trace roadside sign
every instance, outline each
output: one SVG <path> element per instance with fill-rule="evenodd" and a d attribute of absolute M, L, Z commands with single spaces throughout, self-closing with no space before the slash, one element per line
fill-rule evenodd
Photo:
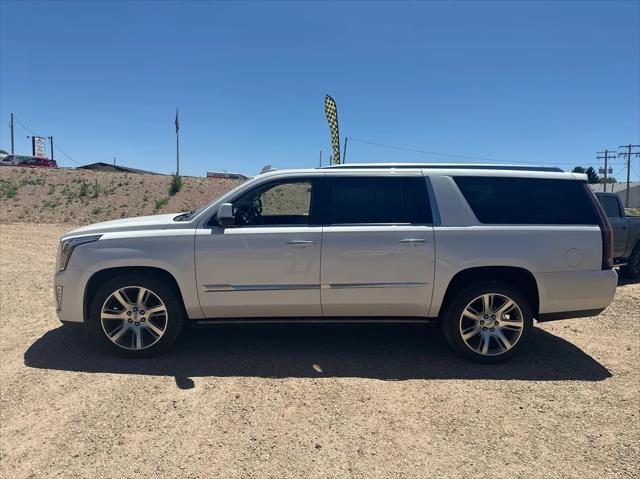
<path fill-rule="evenodd" d="M 46 158 L 45 142 L 45 138 L 37 136 L 32 136 L 32 152 L 33 156 L 38 157 L 42 157 Z"/>

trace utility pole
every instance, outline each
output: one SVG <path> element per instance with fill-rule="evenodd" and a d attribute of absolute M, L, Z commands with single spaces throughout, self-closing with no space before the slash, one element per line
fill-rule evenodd
<path fill-rule="evenodd" d="M 627 171 L 626 184 L 625 203 L 625 207 L 629 207 L 630 180 L 631 160 L 632 156 L 640 157 L 640 151 L 636 152 L 632 152 L 632 148 L 640 148 L 640 145 L 634 145 L 630 144 L 626 145 L 622 145 L 618 148 L 627 148 L 627 153 L 619 153 L 627 157 Z"/>
<path fill-rule="evenodd" d="M 11 149 L 11 153 L 13 154 L 15 153 L 14 148 L 14 115 L 12 112 L 10 115 L 10 129 Z"/>
<path fill-rule="evenodd" d="M 175 126 L 176 132 L 176 160 L 177 164 L 176 169 L 176 175 L 180 176 L 179 175 L 179 125 L 178 112 L 178 108 L 176 108 Z"/>
<path fill-rule="evenodd" d="M 607 190 L 607 184 L 608 164 L 608 160 L 611 159 L 615 159 L 616 155 L 610 152 L 609 150 L 605 149 L 604 152 L 598 152 L 598 154 L 602 154 L 605 156 L 597 156 L 598 159 L 604 159 L 604 174 L 603 191 L 606 192 Z"/>
<path fill-rule="evenodd" d="M 48 138 L 50 141 L 51 159 L 53 162 L 54 158 L 54 147 L 53 136 L 49 136 Z"/>
<path fill-rule="evenodd" d="M 319 159 L 319 167 L 322 167 L 322 150 L 320 150 Z"/>
<path fill-rule="evenodd" d="M 116 163 L 116 156 L 114 156 L 113 160 L 113 164 L 115 167 Z"/>
<path fill-rule="evenodd" d="M 348 138 L 349 137 L 345 136 L 344 144 L 343 157 L 342 162 L 343 164 L 346 162 L 346 158 L 347 146 Z"/>

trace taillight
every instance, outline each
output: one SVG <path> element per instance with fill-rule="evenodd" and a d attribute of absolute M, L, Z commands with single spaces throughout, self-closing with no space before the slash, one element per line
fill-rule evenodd
<path fill-rule="evenodd" d="M 611 269 L 613 266 L 613 232 L 607 216 L 599 200 L 586 183 L 585 187 L 597 212 L 600 222 L 600 227 L 602 234 L 603 245 L 602 246 L 602 269 Z"/>

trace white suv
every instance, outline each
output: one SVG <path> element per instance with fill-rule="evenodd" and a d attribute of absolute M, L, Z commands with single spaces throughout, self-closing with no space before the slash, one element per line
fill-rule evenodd
<path fill-rule="evenodd" d="M 437 165 L 375 164 L 268 172 L 253 179 L 193 213 L 161 215 L 111 221 L 80 228 L 62 236 L 54 281 L 58 314 L 64 324 L 84 325 L 90 337 L 112 351 L 135 358 L 164 350 L 174 342 L 185 323 L 292 321 L 419 321 L 438 319 L 451 346 L 468 359 L 493 363 L 510 357 L 525 346 L 535 318 L 539 321 L 596 315 L 612 301 L 618 278 L 612 267 L 612 236 L 607 218 L 587 186 L 585 175 L 566 173 L 553 168 L 464 165 Z"/>

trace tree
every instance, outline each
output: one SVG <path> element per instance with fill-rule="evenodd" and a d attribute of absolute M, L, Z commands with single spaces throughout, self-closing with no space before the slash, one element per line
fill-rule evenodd
<path fill-rule="evenodd" d="M 572 172 L 575 173 L 580 173 L 584 174 L 585 172 L 585 168 L 581 166 L 577 166 L 573 168 Z"/>
<path fill-rule="evenodd" d="M 589 185 L 590 184 L 595 184 L 600 183 L 600 178 L 596 171 L 593 167 L 589 167 L 584 170 L 584 173 L 588 174 L 587 175 Z"/>

